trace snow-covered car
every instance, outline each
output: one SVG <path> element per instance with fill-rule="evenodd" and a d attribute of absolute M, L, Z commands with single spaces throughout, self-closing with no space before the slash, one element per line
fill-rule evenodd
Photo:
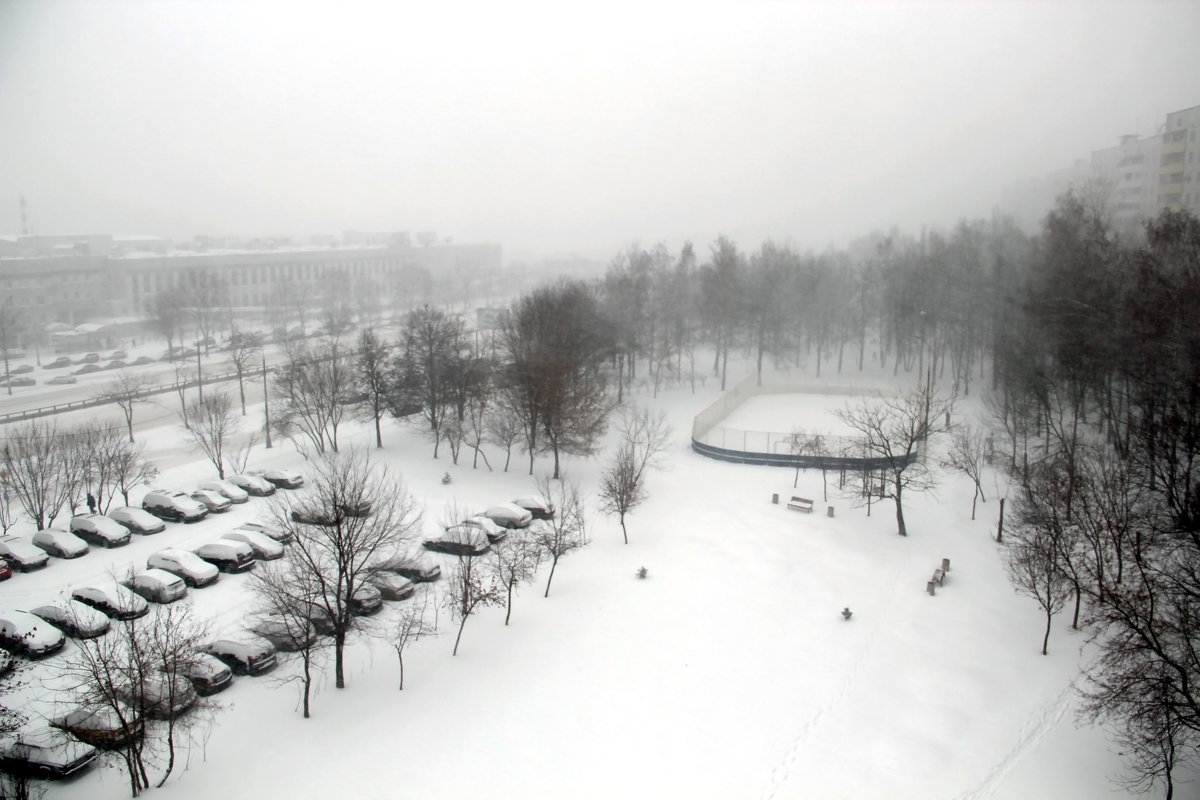
<path fill-rule="evenodd" d="M 274 494 L 276 490 L 274 484 L 264 478 L 257 475 L 245 474 L 233 474 L 226 477 L 229 482 L 246 492 L 251 496 L 264 497 Z"/>
<path fill-rule="evenodd" d="M 30 609 L 31 613 L 56 627 L 67 636 L 78 639 L 88 639 L 103 635 L 110 629 L 110 620 L 106 615 L 92 607 L 75 600 L 61 600 L 56 602 L 35 607 Z"/>
<path fill-rule="evenodd" d="M 147 614 L 149 610 L 147 602 L 117 583 L 75 587 L 70 596 L 78 602 L 95 609 L 116 620 L 129 620 L 138 618 Z"/>
<path fill-rule="evenodd" d="M 162 519 L 169 521 L 194 522 L 204 519 L 208 513 L 208 508 L 181 491 L 159 490 L 152 490 L 145 495 L 142 502 L 142 506 L 145 510 Z"/>
<path fill-rule="evenodd" d="M 441 575 L 441 566 L 429 555 L 419 550 L 394 555 L 380 560 L 374 567 L 378 570 L 386 570 L 407 578 L 416 582 L 429 582 L 437 580 Z"/>
<path fill-rule="evenodd" d="M 555 507 L 544 496 L 537 494 L 524 495 L 513 500 L 512 504 L 529 511 L 535 520 L 547 520 L 553 518 L 555 511 Z"/>
<path fill-rule="evenodd" d="M 74 375 L 66 374 L 56 376 L 44 382 L 47 385 L 65 385 L 76 384 L 78 381 Z"/>
<path fill-rule="evenodd" d="M 213 491 L 217 492 L 226 498 L 233 504 L 239 504 L 247 502 L 249 498 L 249 494 L 238 486 L 227 480 L 219 479 L 203 481 L 199 484 L 198 489 Z"/>
<path fill-rule="evenodd" d="M 66 732 L 77 739 L 100 750 L 118 750 L 141 738 L 144 733 L 144 722 L 133 709 L 123 707 L 120 714 L 109 705 L 91 707 L 80 706 L 49 720 L 50 726 Z"/>
<path fill-rule="evenodd" d="M 33 544 L 49 555 L 64 559 L 70 559 L 80 557 L 87 554 L 90 549 L 87 543 L 83 539 L 68 531 L 56 528 L 47 528 L 34 533 L 30 539 Z"/>
<path fill-rule="evenodd" d="M 151 554 L 147 561 L 147 568 L 163 569 L 182 578 L 190 588 L 200 588 L 216 582 L 219 577 L 219 569 L 202 559 L 194 553 L 180 548 L 167 548 Z"/>
<path fill-rule="evenodd" d="M 267 640 L 280 652 L 294 652 L 312 646 L 317 640 L 318 635 L 313 623 L 306 618 L 301 618 L 297 615 L 291 616 L 268 616 L 258 620 L 250 627 L 251 632 Z"/>
<path fill-rule="evenodd" d="M 499 525 L 506 528 L 525 528 L 531 523 L 533 516 L 531 512 L 513 503 L 502 503 L 491 507 L 484 511 L 482 515 L 491 519 Z"/>
<path fill-rule="evenodd" d="M 277 663 L 276 648 L 268 639 L 252 634 L 243 635 L 218 639 L 205 646 L 202 651 L 218 658 L 232 669 L 235 674 L 250 675 L 258 675 L 273 669 Z"/>
<path fill-rule="evenodd" d="M 72 365 L 72 362 L 70 358 L 66 356 L 60 356 L 43 365 L 43 369 L 59 369 L 68 367 Z"/>
<path fill-rule="evenodd" d="M 13 536 L 2 536 L 0 540 L 0 558 L 4 559 L 12 569 L 22 572 L 28 572 L 45 567 L 49 561 L 48 555 L 32 543 L 28 538 Z"/>
<path fill-rule="evenodd" d="M 231 500 L 215 490 L 201 489 L 197 489 L 190 493 L 190 497 L 205 506 L 210 513 L 222 513 L 229 510 L 232 504 Z"/>
<path fill-rule="evenodd" d="M 6 741 L 0 748 L 0 770 L 14 774 L 53 779 L 67 778 L 88 767 L 96 759 L 98 752 L 95 747 L 75 739 L 62 732 L 49 728 L 22 732 L 13 740 Z"/>
<path fill-rule="evenodd" d="M 0 580 L 6 580 L 12 577 L 12 570 L 7 561 L 0 557 Z"/>
<path fill-rule="evenodd" d="M 127 506 L 111 509 L 108 513 L 108 517 L 114 520 L 132 532 L 137 534 L 148 535 L 161 532 L 166 529 L 164 522 L 143 509 Z"/>
<path fill-rule="evenodd" d="M 298 489 L 304 485 L 304 478 L 300 473 L 294 470 L 283 468 L 273 468 L 264 470 L 247 470 L 248 475 L 261 477 L 269 482 L 277 488 L 290 489 Z"/>
<path fill-rule="evenodd" d="M 490 548 L 490 543 L 485 533 L 478 526 L 455 525 L 423 541 L 423 546 L 429 550 L 453 555 L 476 556 L 487 552 Z"/>
<path fill-rule="evenodd" d="M 494 544 L 504 540 L 508 535 L 508 528 L 504 528 L 487 516 L 481 515 L 477 515 L 468 518 L 461 521 L 461 525 L 473 526 L 477 527 L 484 532 L 490 542 Z"/>
<path fill-rule="evenodd" d="M 25 611 L 9 610 L 0 612 L 0 648 L 31 658 L 41 658 L 52 654 L 62 649 L 65 644 L 65 637 L 60 630 L 34 614 Z"/>
<path fill-rule="evenodd" d="M 142 366 L 155 363 L 154 359 L 146 355 L 142 355 L 130 362 L 130 366 Z"/>
<path fill-rule="evenodd" d="M 112 548 L 128 544 L 131 539 L 131 531 L 116 520 L 102 514 L 94 513 L 73 516 L 69 524 L 71 532 L 88 543 L 95 546 Z"/>
<path fill-rule="evenodd" d="M 167 604 L 183 598 L 187 593 L 187 587 L 183 579 L 179 576 L 162 569 L 152 568 L 132 575 L 122 582 L 124 586 L 145 600 L 160 604 Z"/>
<path fill-rule="evenodd" d="M 285 549 L 283 545 L 260 531 L 244 528 L 239 528 L 222 534 L 222 538 L 240 542 L 250 546 L 256 559 L 261 560 L 272 560 L 280 558 L 284 555 Z"/>
<path fill-rule="evenodd" d="M 237 530 L 251 531 L 264 535 L 281 544 L 287 544 L 294 540 L 294 535 L 290 530 L 272 525 L 266 525 L 255 522 L 248 522 L 240 525 Z"/>
<path fill-rule="evenodd" d="M 249 544 L 231 539 L 220 539 L 199 546 L 195 552 L 200 558 L 216 567 L 222 572 L 231 573 L 241 573 L 254 569 L 256 562 L 253 549 Z"/>
<path fill-rule="evenodd" d="M 197 653 L 192 661 L 185 666 L 185 672 L 197 694 L 201 696 L 209 696 L 220 692 L 229 687 L 233 680 L 232 670 L 223 662 L 214 656 L 207 653 Z"/>
<path fill-rule="evenodd" d="M 31 377 L 15 376 L 11 376 L 0 380 L 0 385 L 5 386 L 10 386 L 15 388 L 35 386 L 37 380 Z"/>
<path fill-rule="evenodd" d="M 356 586 L 348 603 L 351 614 L 357 616 L 368 616 L 379 612 L 383 605 L 383 597 L 381 591 L 371 583 L 367 582 Z"/>
<path fill-rule="evenodd" d="M 394 572 L 384 571 L 373 571 L 366 576 L 366 581 L 378 590 L 384 599 L 392 601 L 406 599 L 412 597 L 415 592 L 415 585 L 412 580 Z"/>
<path fill-rule="evenodd" d="M 149 673 L 139 681 L 114 686 L 114 694 L 124 703 L 143 710 L 149 719 L 167 720 L 179 717 L 191 708 L 197 702 L 197 693 L 189 679 L 179 675 L 172 681 L 164 674 Z"/>
<path fill-rule="evenodd" d="M 102 367 L 100 365 L 93 363 L 86 363 L 71 372 L 72 375 L 79 376 L 95 373 L 102 371 Z"/>

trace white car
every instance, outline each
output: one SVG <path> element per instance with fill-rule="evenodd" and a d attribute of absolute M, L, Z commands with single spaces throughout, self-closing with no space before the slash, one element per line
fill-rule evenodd
<path fill-rule="evenodd" d="M 119 584 L 108 584 L 83 586 L 73 589 L 71 595 L 72 599 L 101 612 L 113 619 L 124 621 L 138 618 L 147 614 L 149 610 L 147 602 Z"/>
<path fill-rule="evenodd" d="M 48 564 L 50 557 L 26 538 L 13 536 L 0 537 L 0 555 L 14 570 L 26 572 L 42 568 Z"/>
<path fill-rule="evenodd" d="M 412 580 L 394 572 L 386 571 L 375 571 L 367 575 L 365 581 L 376 588 L 385 600 L 402 600 L 412 597 L 415 592 L 415 585 Z"/>
<path fill-rule="evenodd" d="M 228 510 L 232 504 L 231 500 L 221 493 L 214 490 L 202 489 L 197 489 L 190 493 L 191 498 L 206 507 L 210 513 L 222 513 Z"/>
<path fill-rule="evenodd" d="M 198 488 L 218 492 L 234 504 L 239 504 L 247 502 L 249 498 L 249 494 L 247 492 L 228 480 L 218 479 L 205 481 L 199 484 Z"/>
<path fill-rule="evenodd" d="M 34 533 L 31 538 L 33 544 L 48 554 L 64 559 L 76 558 L 87 554 L 90 549 L 87 543 L 79 537 L 65 530 L 54 528 L 48 528 Z"/>
<path fill-rule="evenodd" d="M 291 489 L 300 488 L 304 483 L 304 478 L 300 473 L 294 470 L 282 468 L 275 468 L 264 470 L 248 470 L 246 474 L 263 478 L 278 488 Z"/>
<path fill-rule="evenodd" d="M 239 526 L 237 530 L 250 531 L 258 533 L 266 536 L 281 544 L 287 544 L 294 540 L 294 534 L 289 530 L 255 522 L 247 522 Z"/>
<path fill-rule="evenodd" d="M 541 495 L 535 494 L 521 496 L 512 501 L 513 504 L 529 511 L 535 520 L 545 520 L 553 518 L 555 511 L 555 507 L 545 498 Z"/>
<path fill-rule="evenodd" d="M 483 512 L 483 516 L 490 518 L 499 525 L 506 528 L 525 528 L 531 523 L 533 516 L 529 510 L 512 503 L 503 503 L 492 507 Z"/>
<path fill-rule="evenodd" d="M 134 533 L 146 535 L 162 532 L 165 528 L 165 523 L 150 513 L 140 508 L 125 506 L 110 510 L 108 516 Z"/>
<path fill-rule="evenodd" d="M 219 570 L 213 565 L 205 561 L 194 553 L 178 548 L 166 548 L 151 555 L 147 560 L 147 569 L 163 569 L 182 578 L 189 587 L 200 588 L 216 582 L 219 577 Z"/>
<path fill-rule="evenodd" d="M 91 513 L 74 516 L 71 520 L 69 526 L 72 533 L 90 544 L 109 548 L 122 546 L 128 544 L 131 539 L 131 533 L 129 529 L 117 521 L 107 516 L 96 513 Z"/>
<path fill-rule="evenodd" d="M 269 496 L 275 493 L 276 489 L 273 483 L 260 476 L 248 474 L 235 474 L 227 477 L 228 481 L 252 496 L 261 497 Z"/>
<path fill-rule="evenodd" d="M 416 582 L 429 582 L 437 580 L 441 575 L 441 568 L 437 561 L 422 551 L 415 550 L 411 552 L 402 553 L 382 559 L 375 565 L 375 569 L 390 571 Z"/>
<path fill-rule="evenodd" d="M 33 658 L 40 658 L 54 653 L 62 649 L 65 644 L 65 637 L 59 629 L 32 613 L 12 610 L 14 611 L 0 611 L 0 646 L 9 651 Z"/>
<path fill-rule="evenodd" d="M 255 569 L 256 563 L 253 548 L 247 543 L 237 540 L 221 538 L 215 541 L 206 543 L 196 548 L 195 552 L 200 558 L 216 567 L 222 572 L 233 573 L 240 573 Z"/>
<path fill-rule="evenodd" d="M 503 527 L 488 517 L 483 515 L 476 515 L 462 521 L 460 524 L 477 527 L 485 534 L 491 543 L 496 543 L 504 540 L 508 534 L 508 529 Z"/>
<path fill-rule="evenodd" d="M 76 600 L 61 600 L 56 602 L 32 608 L 31 613 L 56 627 L 71 638 L 84 639 L 94 638 L 107 632 L 110 627 L 110 620 L 105 614 Z"/>
<path fill-rule="evenodd" d="M 284 556 L 285 547 L 263 532 L 246 528 L 239 528 L 223 534 L 222 538 L 238 541 L 249 545 L 253 551 L 255 558 L 261 560 L 273 560 Z"/>
<path fill-rule="evenodd" d="M 480 555 L 490 550 L 490 543 L 484 532 L 478 526 L 455 525 L 423 541 L 423 546 L 429 550 L 453 555 L 472 556 Z"/>
<path fill-rule="evenodd" d="M 139 596 L 148 601 L 161 604 L 167 604 L 185 597 L 187 593 L 187 588 L 183 579 L 177 575 L 161 569 L 153 568 L 135 574 L 123 582 L 124 586 Z"/>
<path fill-rule="evenodd" d="M 199 502 L 193 499 L 183 492 L 166 490 L 152 490 L 144 496 L 142 503 L 144 509 L 157 517 L 169 521 L 194 522 L 204 519 L 208 513 L 208 509 Z"/>

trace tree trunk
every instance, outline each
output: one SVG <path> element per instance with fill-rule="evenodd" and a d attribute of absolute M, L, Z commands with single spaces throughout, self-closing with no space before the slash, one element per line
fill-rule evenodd
<path fill-rule="evenodd" d="M 894 497 L 896 509 L 896 515 L 898 527 L 898 534 L 901 536 L 907 536 L 907 532 L 903 512 L 902 505 L 901 492 L 899 480 L 897 480 L 897 485 L 896 492 Z"/>
<path fill-rule="evenodd" d="M 338 630 L 335 634 L 335 688 L 341 689 L 345 688 L 344 669 L 344 650 L 346 634 L 340 625 Z"/>
<path fill-rule="evenodd" d="M 624 542 L 627 546 L 628 542 L 628 538 L 625 522 L 625 513 L 621 511 L 620 516 L 620 522 L 623 532 Z"/>
<path fill-rule="evenodd" d="M 1002 542 L 1004 519 L 1004 514 L 1005 498 L 1001 497 L 999 503 L 999 517 L 996 540 L 998 543 Z"/>
<path fill-rule="evenodd" d="M 456 656 L 458 647 L 461 640 L 461 636 L 466 622 L 469 617 L 469 613 L 463 613 L 453 649 L 452 656 Z"/>
<path fill-rule="evenodd" d="M 557 563 L 558 557 L 554 556 L 552 560 L 551 570 L 550 570 L 545 588 L 544 597 L 548 597 L 552 580 Z"/>
<path fill-rule="evenodd" d="M 1052 611 L 1048 610 L 1046 612 L 1046 626 L 1044 634 L 1042 649 L 1041 653 L 1044 656 L 1048 654 L 1048 639 L 1051 631 Z"/>

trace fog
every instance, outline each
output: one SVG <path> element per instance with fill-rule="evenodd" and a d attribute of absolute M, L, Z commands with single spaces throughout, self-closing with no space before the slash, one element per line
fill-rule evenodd
<path fill-rule="evenodd" d="M 20 233 L 19 196 L 25 195 L 30 233 L 297 235 L 359 230 L 433 230 L 458 242 L 498 241 L 507 258 L 571 253 L 604 260 L 629 242 L 706 245 L 722 233 L 751 248 L 769 237 L 817 250 L 891 224 L 907 229 L 990 213 L 1008 183 L 1069 165 L 1127 133 L 1153 134 L 1166 112 L 1200 103 L 1200 7 L 1193 3 L 797 3 L 479 4 L 124 2 L 0 2 L 0 233 Z"/>

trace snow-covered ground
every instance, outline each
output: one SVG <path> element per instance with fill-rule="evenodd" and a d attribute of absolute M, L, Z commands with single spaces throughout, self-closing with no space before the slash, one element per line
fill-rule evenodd
<path fill-rule="evenodd" d="M 994 798 L 1097 798 L 1123 795 L 1110 780 L 1122 767 L 1103 730 L 1075 726 L 1073 684 L 1088 648 L 1057 619 L 1048 656 L 1040 656 L 1041 618 L 1037 606 L 1011 590 L 993 540 L 997 504 L 991 493 L 972 523 L 967 479 L 947 474 L 935 496 L 913 496 L 905 506 L 910 536 L 897 537 L 891 505 L 874 505 L 870 517 L 834 490 L 822 500 L 822 476 L 785 469 L 732 465 L 702 458 L 688 448 L 692 417 L 718 394 L 712 382 L 696 395 L 684 387 L 634 399 L 666 409 L 675 433 L 666 469 L 649 475 L 649 500 L 628 518 L 630 544 L 623 544 L 618 523 L 595 512 L 594 488 L 605 457 L 566 459 L 567 471 L 590 495 L 589 545 L 560 563 L 549 598 L 542 598 L 545 573 L 520 592 L 509 627 L 502 609 L 488 609 L 468 621 L 458 656 L 452 657 L 453 627 L 443 614 L 443 635 L 421 640 L 407 651 L 405 689 L 399 692 L 397 659 L 388 642 L 360 637 L 350 650 L 345 691 L 323 677 L 308 721 L 301 717 L 290 664 L 263 678 L 242 678 L 214 700 L 224 705 L 210 737 L 156 796 L 193 800 L 212 797 L 365 798 Z M 425 506 L 428 526 L 451 500 L 474 510 L 533 490 L 526 459 L 515 452 L 510 472 L 499 472 L 504 456 L 490 453 L 495 471 L 431 460 L 432 447 L 411 430 L 389 421 L 377 459 L 401 474 Z M 159 534 L 0 584 L 0 604 L 25 608 L 168 543 L 199 544 L 263 510 L 263 500 L 253 500 L 228 514 Z M 246 576 L 224 576 L 217 586 L 195 592 L 192 603 L 220 629 L 237 629 L 246 606 Z M 203 461 L 183 459 L 174 425 L 143 436 L 168 465 L 158 484 L 187 488 L 212 471 Z M 123 772 L 112 765 L 51 788 L 51 798 L 106 800 L 129 794 Z M 757 399 L 739 428 L 754 420 L 787 422 L 804 399 L 778 395 Z M 270 451 L 257 447 L 251 466 L 304 466 L 303 459 L 284 441 Z M 795 513 L 770 499 L 799 492 L 817 499 L 817 514 Z M 926 581 L 945 557 L 952 568 L 935 598 L 925 593 Z M 345 440 L 371 441 L 368 430 L 354 426 Z M 50 693 L 35 679 L 38 709 Z"/>

